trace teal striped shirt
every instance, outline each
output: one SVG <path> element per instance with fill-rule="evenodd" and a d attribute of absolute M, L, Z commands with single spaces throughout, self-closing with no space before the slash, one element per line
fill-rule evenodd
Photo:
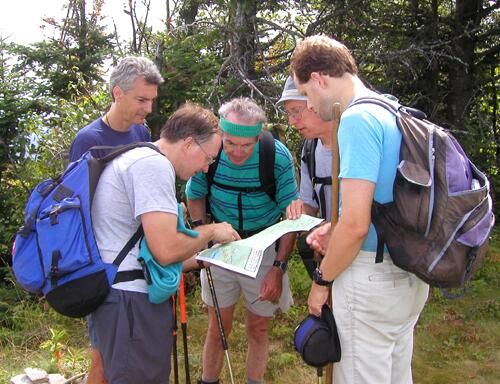
<path fill-rule="evenodd" d="M 242 193 L 243 223 L 243 230 L 248 231 L 267 227 L 277 222 L 291 201 L 298 198 L 298 190 L 295 175 L 294 165 L 291 154 L 284 144 L 275 139 L 275 157 L 274 174 L 276 182 L 276 203 L 264 192 Z M 235 165 L 229 160 L 223 150 L 214 177 L 214 181 L 226 185 L 241 187 L 260 187 L 259 170 L 259 143 L 257 143 L 250 157 L 244 164 L 239 166 Z M 211 190 L 209 201 L 211 212 L 217 221 L 225 221 L 231 224 L 234 228 L 238 230 L 238 196 L 240 192 L 223 189 L 213 184 Z M 207 180 L 204 173 L 200 172 L 189 179 L 186 185 L 186 196 L 191 200 L 203 198 L 207 195 Z"/>

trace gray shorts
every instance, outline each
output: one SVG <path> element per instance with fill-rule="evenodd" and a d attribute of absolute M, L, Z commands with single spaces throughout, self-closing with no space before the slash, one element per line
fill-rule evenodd
<path fill-rule="evenodd" d="M 173 324 L 172 313 L 172 300 L 159 304 L 153 304 L 148 301 L 148 295 L 144 293 L 112 289 L 105 301 L 95 312 L 91 314 L 98 345 L 103 359 L 105 377 L 109 383 L 118 384 L 134 384 L 138 383 L 149 384 L 169 383 L 170 366 L 172 346 L 172 328 Z"/>
<path fill-rule="evenodd" d="M 247 276 L 212 265 L 211 268 L 218 303 L 220 308 L 224 308 L 229 307 L 237 303 L 240 297 L 241 293 L 243 293 L 246 308 L 253 313 L 259 316 L 266 317 L 271 317 L 279 311 L 286 312 L 293 303 L 293 300 L 289 284 L 287 272 L 283 275 L 282 288 L 282 293 L 278 303 L 274 304 L 269 301 L 255 301 L 259 295 L 261 285 L 264 278 L 271 268 L 276 256 L 275 246 L 271 245 L 264 253 L 263 259 L 256 278 Z M 201 275 L 202 295 L 202 299 L 206 305 L 213 307 L 212 299 L 205 270 L 202 270 Z"/>

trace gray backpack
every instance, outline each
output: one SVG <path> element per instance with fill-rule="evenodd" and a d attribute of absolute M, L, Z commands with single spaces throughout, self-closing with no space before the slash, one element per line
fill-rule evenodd
<path fill-rule="evenodd" d="M 414 274 L 432 286 L 443 288 L 464 287 L 484 258 L 495 219 L 492 210 L 489 182 L 485 175 L 469 160 L 461 147 L 453 136 L 442 128 L 426 120 L 423 112 L 402 106 L 383 98 L 358 98 L 353 104 L 369 103 L 379 105 L 396 115 L 397 124 L 402 134 L 399 164 L 393 190 L 394 202 L 381 204 L 374 201 L 372 207 L 372 219 L 378 238 L 376 262 L 381 262 L 385 244 L 394 263 L 399 267 Z"/>

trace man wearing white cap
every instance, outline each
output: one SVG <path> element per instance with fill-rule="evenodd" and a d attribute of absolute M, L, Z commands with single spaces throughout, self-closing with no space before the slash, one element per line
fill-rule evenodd
<path fill-rule="evenodd" d="M 288 122 L 306 139 L 303 146 L 301 160 L 301 173 L 299 199 L 292 201 L 285 212 L 288 219 L 297 219 L 302 213 L 315 216 L 319 213 L 321 217 L 329 221 L 331 217 L 331 161 L 332 157 L 331 140 L 332 123 L 324 121 L 313 111 L 307 108 L 307 97 L 300 94 L 296 88 L 292 77 L 289 76 L 285 84 L 282 95 L 277 104 L 283 108 L 288 117 Z M 298 243 L 299 251 L 310 277 L 316 266 L 312 258 L 312 252 L 301 236 Z"/>
<path fill-rule="evenodd" d="M 271 138 L 271 149 L 274 153 L 274 163 L 264 164 L 266 168 L 271 170 L 275 180 L 271 186 L 275 193 L 268 193 L 268 186 L 262 184 L 262 153 L 261 149 L 270 133 L 261 131 L 266 119 L 264 111 L 250 98 L 235 98 L 222 105 L 219 111 L 223 148 L 218 157 L 217 166 L 213 173 L 213 181 L 209 183 L 211 171 L 206 174 L 198 173 L 187 182 L 186 191 L 191 219 L 205 224 L 207 217 L 207 200 L 211 215 L 216 222 L 227 221 L 240 233 L 241 238 L 247 237 L 268 227 L 280 220 L 292 200 L 297 199 L 297 187 L 292 156 L 283 144 Z M 256 279 L 215 266 L 211 267 L 218 302 L 226 335 L 230 332 L 236 303 L 243 293 L 246 308 L 245 323 L 248 345 L 246 364 L 247 384 L 262 384 L 269 353 L 268 329 L 274 314 L 279 311 L 286 311 L 293 302 L 287 275 L 287 261 L 295 240 L 295 234 L 289 233 L 279 239 L 278 244 L 272 245 L 265 251 Z M 203 352 L 203 370 L 201 383 L 217 383 L 223 364 L 224 355 L 206 274 L 202 271 L 202 298 L 209 308 L 209 326 Z"/>

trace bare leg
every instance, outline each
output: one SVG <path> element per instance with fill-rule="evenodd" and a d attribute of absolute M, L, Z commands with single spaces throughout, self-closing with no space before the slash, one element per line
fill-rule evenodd
<path fill-rule="evenodd" d="M 99 350 L 94 348 L 90 348 L 91 363 L 87 378 L 87 384 L 108 384 L 104 374 L 104 368 L 102 359 L 101 354 Z"/>
<path fill-rule="evenodd" d="M 248 342 L 248 348 L 246 362 L 246 373 L 248 379 L 253 380 L 261 381 L 263 378 L 267 363 L 269 350 L 269 345 L 268 332 L 270 323 L 272 319 L 271 317 L 264 317 L 256 315 L 247 310 L 246 315 L 246 330 Z"/>
<path fill-rule="evenodd" d="M 209 307 L 209 322 L 207 334 L 203 350 L 203 371 L 202 378 L 205 380 L 213 380 L 218 379 L 224 362 L 224 352 L 221 340 L 221 336 L 214 308 Z M 220 309 L 223 326 L 226 338 L 230 335 L 235 305 L 229 307 Z"/>

